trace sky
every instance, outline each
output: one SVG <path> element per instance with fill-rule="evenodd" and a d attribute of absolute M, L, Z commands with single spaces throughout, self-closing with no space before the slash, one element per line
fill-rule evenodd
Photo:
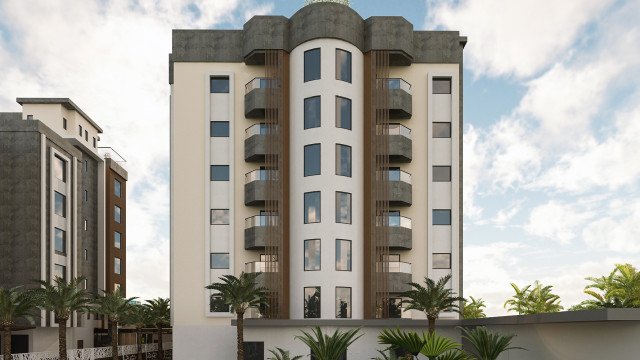
<path fill-rule="evenodd" d="M 640 25 L 640 1 L 590 0 L 396 0 L 352 0 L 351 6 L 363 16 L 401 15 L 414 24 L 414 30 L 457 30 L 469 38 L 464 54 L 464 295 L 486 300 L 488 315 L 506 314 L 503 303 L 512 293 L 509 283 L 523 285 L 538 280 L 553 286 L 566 308 L 587 298 L 582 292 L 587 277 L 607 274 L 617 262 L 640 266 Z M 172 28 L 238 28 L 254 14 L 291 15 L 304 4 L 303 0 L 59 0 L 0 0 L 0 111 L 20 111 L 16 97 L 69 97 L 105 129 L 100 146 L 112 146 L 127 160 L 128 177 L 128 295 L 145 299 L 169 294 L 169 102 L 168 63 Z"/>

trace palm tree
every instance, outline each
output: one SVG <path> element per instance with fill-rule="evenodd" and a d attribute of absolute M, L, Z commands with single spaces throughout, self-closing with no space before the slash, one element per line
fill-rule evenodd
<path fill-rule="evenodd" d="M 628 307 L 640 307 L 640 274 L 635 267 L 630 264 L 616 264 L 615 268 L 618 274 L 614 277 L 613 282 L 614 287 L 621 298 L 624 299 L 624 304 Z"/>
<path fill-rule="evenodd" d="M 123 323 L 134 327 L 136 334 L 137 356 L 137 360 L 142 360 L 142 345 L 141 338 L 142 328 L 146 325 L 150 323 L 150 318 L 146 306 L 141 305 L 137 304 L 133 304 L 129 308 L 127 313 L 123 320 Z"/>
<path fill-rule="evenodd" d="M 425 333 L 421 336 L 413 332 L 404 332 L 398 328 L 394 329 L 383 329 L 378 338 L 378 344 L 390 345 L 388 349 L 396 350 L 401 349 L 404 353 L 404 357 L 408 359 L 412 359 L 420 354 L 424 355 L 431 360 L 439 360 L 445 357 L 448 359 L 460 359 L 453 353 L 460 353 L 459 348 L 461 345 L 446 337 L 440 336 L 434 332 Z"/>
<path fill-rule="evenodd" d="M 603 276 L 598 278 L 592 277 L 585 278 L 592 283 L 585 287 L 584 293 L 593 297 L 573 307 L 574 310 L 584 309 L 607 308 L 621 308 L 640 307 L 640 273 L 631 264 L 616 264 L 615 267 L 608 276 Z"/>
<path fill-rule="evenodd" d="M 289 351 L 284 350 L 280 348 L 276 347 L 275 350 L 269 350 L 269 351 L 273 356 L 268 359 L 269 360 L 297 360 L 302 359 L 302 356 L 296 356 L 292 357 L 289 355 Z"/>
<path fill-rule="evenodd" d="M 23 318 L 33 324 L 32 311 L 36 308 L 37 302 L 32 291 L 24 290 L 19 286 L 12 288 L 0 288 L 0 328 L 4 342 L 3 347 L 3 359 L 11 359 L 11 336 L 12 328 L 19 318 Z"/>
<path fill-rule="evenodd" d="M 95 306 L 92 311 L 98 314 L 103 315 L 107 318 L 111 325 L 111 340 L 112 360 L 118 360 L 118 326 L 121 320 L 125 318 L 129 312 L 136 297 L 126 298 L 122 295 L 119 288 L 112 292 L 105 292 L 96 299 Z"/>
<path fill-rule="evenodd" d="M 464 319 L 469 319 L 486 318 L 486 314 L 484 312 L 484 308 L 486 307 L 485 303 L 481 298 L 477 299 L 471 296 L 471 302 L 464 300 L 461 314 Z"/>
<path fill-rule="evenodd" d="M 84 290 L 80 286 L 84 281 L 84 277 L 73 278 L 68 283 L 64 278 L 56 277 L 53 283 L 46 281 L 38 281 L 41 287 L 34 290 L 38 302 L 38 306 L 43 310 L 53 312 L 55 321 L 58 325 L 59 347 L 59 359 L 67 359 L 66 331 L 67 327 L 67 322 L 71 317 L 74 312 L 86 313 L 84 312 L 90 312 L 93 300 L 91 294 Z"/>
<path fill-rule="evenodd" d="M 229 305 L 231 311 L 235 312 L 237 319 L 237 360 L 244 360 L 244 349 L 243 324 L 245 312 L 250 308 L 258 308 L 261 306 L 267 306 L 267 298 L 265 288 L 256 286 L 256 279 L 261 273 L 248 273 L 242 272 L 238 278 L 232 275 L 224 275 L 219 278 L 220 282 L 209 284 L 206 288 L 216 291 L 223 300 L 225 304 Z"/>
<path fill-rule="evenodd" d="M 560 297 L 557 295 L 552 293 L 552 286 L 543 286 L 538 280 L 533 283 L 522 288 L 520 288 L 512 282 L 511 285 L 515 292 L 511 299 L 507 300 L 504 305 L 506 309 L 508 306 L 508 311 L 514 311 L 521 315 L 557 312 L 564 308 L 560 305 Z"/>
<path fill-rule="evenodd" d="M 478 360 L 496 360 L 500 354 L 508 350 L 516 349 L 527 350 L 520 347 L 510 347 L 512 340 L 515 336 L 514 334 L 505 335 L 498 333 L 493 333 L 487 330 L 486 327 L 482 326 L 469 330 L 465 328 L 460 328 L 463 332 L 462 337 L 470 343 L 474 347 L 473 356 Z"/>
<path fill-rule="evenodd" d="M 434 332 L 430 332 L 427 334 L 423 335 L 425 340 L 425 344 L 420 352 L 421 354 L 426 356 L 430 360 L 436 360 L 446 353 L 454 351 L 459 351 L 459 348 L 461 345 L 446 337 L 440 336 Z"/>
<path fill-rule="evenodd" d="M 295 336 L 295 338 L 301 341 L 309 347 L 311 351 L 311 358 L 314 360 L 339 360 L 346 353 L 349 346 L 364 334 L 359 334 L 361 328 L 352 329 L 345 332 L 337 330 L 330 336 L 322 333 L 320 327 L 316 326 L 311 333 L 301 330 L 302 335 Z"/>
<path fill-rule="evenodd" d="M 147 300 L 145 305 L 147 312 L 149 324 L 155 327 L 158 339 L 158 346 L 157 355 L 159 360 L 164 359 L 163 338 L 162 340 L 163 327 L 166 327 L 170 325 L 170 300 L 166 298 L 155 298 L 157 299 Z"/>
<path fill-rule="evenodd" d="M 409 305 L 405 308 L 424 312 L 428 320 L 429 333 L 435 332 L 435 322 L 441 311 L 450 311 L 459 312 L 459 302 L 465 299 L 461 297 L 455 296 L 454 292 L 446 286 L 447 282 L 451 279 L 451 275 L 447 275 L 434 282 L 431 278 L 425 277 L 426 288 L 417 283 L 409 283 L 414 289 L 404 292 L 401 296 L 409 299 L 402 302 Z"/>

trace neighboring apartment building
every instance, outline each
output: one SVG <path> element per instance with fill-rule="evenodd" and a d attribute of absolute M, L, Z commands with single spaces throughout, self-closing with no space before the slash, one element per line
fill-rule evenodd
<path fill-rule="evenodd" d="M 35 280 L 51 281 L 57 276 L 67 279 L 82 276 L 86 278 L 82 286 L 94 294 L 120 286 L 125 290 L 125 250 L 126 188 L 127 172 L 111 158 L 103 156 L 98 145 L 102 129 L 72 101 L 66 98 L 18 98 L 17 102 L 22 106 L 22 112 L 0 114 L 0 286 L 4 288 L 18 286 L 33 287 Z M 25 330 L 15 332 L 13 338 L 14 348 L 19 352 L 37 352 L 57 349 L 58 331 L 52 315 L 42 312 L 40 318 L 36 318 L 35 329 L 27 323 L 21 324 Z M 102 333 L 102 322 L 91 316 L 75 314 L 68 324 L 68 348 L 93 347 L 95 333 Z"/>
<path fill-rule="evenodd" d="M 364 326 L 366 336 L 349 350 L 349 359 L 375 357 L 377 331 L 370 327 L 400 323 L 425 325 L 423 313 L 401 309 L 399 293 L 411 288 L 406 283 L 452 274 L 451 288 L 462 295 L 462 52 L 467 39 L 451 31 L 413 31 L 413 25 L 401 17 L 372 17 L 364 20 L 350 7 L 333 3 L 317 3 L 303 7 L 289 19 L 282 16 L 255 16 L 240 30 L 174 30 L 169 75 L 171 90 L 171 291 L 173 318 L 174 352 L 179 359 L 233 358 L 235 332 L 228 309 L 205 287 L 227 273 L 262 272 L 258 281 L 268 289 L 270 306 L 249 316 L 262 318 L 245 322 L 248 359 L 264 359 L 266 349 L 278 346 L 292 349 L 294 354 L 310 354 L 294 337 L 302 326 Z M 456 313 L 443 313 L 440 318 L 457 319 Z"/>

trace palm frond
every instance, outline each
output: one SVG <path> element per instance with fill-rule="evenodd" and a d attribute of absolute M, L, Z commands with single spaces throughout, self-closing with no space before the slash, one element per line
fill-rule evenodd
<path fill-rule="evenodd" d="M 417 356 L 425 345 L 425 339 L 414 332 L 405 332 L 397 328 L 393 329 L 383 329 L 378 336 L 378 343 L 384 345 L 389 345 L 389 348 L 396 349 L 401 349 L 415 356 Z"/>
<path fill-rule="evenodd" d="M 473 355 L 479 360 L 496 360 L 500 354 L 508 350 L 516 349 L 527 350 L 523 348 L 510 346 L 515 334 L 508 334 L 494 333 L 487 330 L 486 327 L 481 326 L 470 330 L 465 328 L 460 328 L 463 333 L 462 337 L 470 342 L 473 348 Z"/>
<path fill-rule="evenodd" d="M 334 360 L 340 358 L 347 350 L 349 346 L 364 334 L 360 334 L 360 328 L 352 329 L 347 331 L 335 330 L 332 335 L 323 334 L 319 326 L 315 326 L 310 333 L 301 329 L 302 335 L 295 336 L 295 339 L 299 340 L 309 347 L 315 357 L 315 360 Z"/>
<path fill-rule="evenodd" d="M 431 360 L 435 360 L 437 357 L 442 355 L 446 352 L 457 349 L 462 345 L 457 343 L 451 339 L 437 334 L 434 332 L 432 333 L 428 333 L 424 335 L 424 345 L 420 352 L 423 356 L 424 355 Z"/>

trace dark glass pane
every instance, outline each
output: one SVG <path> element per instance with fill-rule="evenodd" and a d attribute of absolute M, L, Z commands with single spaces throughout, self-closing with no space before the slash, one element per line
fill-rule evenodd
<path fill-rule="evenodd" d="M 336 99 L 336 127 L 351 130 L 352 126 L 352 103 L 350 99 L 337 96 Z"/>
<path fill-rule="evenodd" d="M 229 254 L 227 253 L 211 253 L 210 256 L 210 263 L 211 261 L 210 268 L 213 269 L 229 269 Z"/>
<path fill-rule="evenodd" d="M 351 194 L 343 192 L 336 192 L 336 223 L 344 223 L 351 224 Z"/>
<path fill-rule="evenodd" d="M 304 147 L 304 176 L 320 175 L 321 171 L 321 149 L 320 144 L 312 144 Z"/>
<path fill-rule="evenodd" d="M 210 295 L 210 312 L 221 312 L 228 313 L 230 310 L 229 305 L 225 303 L 221 295 Z"/>
<path fill-rule="evenodd" d="M 336 240 L 335 257 L 336 264 L 335 266 L 337 271 L 352 271 L 351 265 L 352 261 L 351 248 L 351 241 L 347 240 L 342 240 L 338 239 Z"/>
<path fill-rule="evenodd" d="M 210 124 L 210 136 L 213 137 L 229 137 L 229 122 L 225 121 L 212 121 Z"/>
<path fill-rule="evenodd" d="M 388 303 L 389 317 L 392 318 L 401 318 L 402 314 L 402 299 L 400 298 L 390 298 L 389 300 L 388 298 Z"/>
<path fill-rule="evenodd" d="M 115 196 L 120 197 L 121 197 L 121 183 L 117 180 L 114 179 L 114 192 Z"/>
<path fill-rule="evenodd" d="M 451 138 L 451 123 L 447 122 L 434 122 L 433 125 L 433 138 Z"/>
<path fill-rule="evenodd" d="M 309 50 L 304 53 L 304 82 L 320 79 L 321 66 L 320 63 L 320 48 Z"/>
<path fill-rule="evenodd" d="M 321 126 L 321 100 L 320 96 L 317 96 L 304 99 L 304 129 L 315 128 Z"/>
<path fill-rule="evenodd" d="M 114 221 L 117 223 L 121 223 L 121 209 L 119 206 L 115 205 L 114 208 Z"/>
<path fill-rule="evenodd" d="M 321 318 L 321 300 L 320 287 L 304 287 L 304 318 Z"/>
<path fill-rule="evenodd" d="M 54 247 L 56 252 L 65 253 L 66 251 L 66 232 L 60 229 L 56 228 L 54 228 L 55 233 L 54 231 L 55 242 Z"/>
<path fill-rule="evenodd" d="M 351 177 L 352 173 L 351 172 L 351 147 L 346 145 L 336 144 L 336 174 L 343 176 Z"/>
<path fill-rule="evenodd" d="M 316 239 L 312 240 L 304 240 L 304 270 L 309 271 L 316 271 L 321 270 L 321 260 L 320 239 Z"/>
<path fill-rule="evenodd" d="M 115 257 L 114 260 L 114 270 L 115 274 L 121 274 L 121 262 L 120 258 Z"/>
<path fill-rule="evenodd" d="M 54 176 L 58 179 L 64 182 L 66 182 L 66 161 L 61 158 L 57 156 L 54 156 L 53 165 Z"/>
<path fill-rule="evenodd" d="M 450 269 L 451 267 L 451 254 L 449 253 L 435 253 L 432 255 L 433 267 L 435 269 Z"/>
<path fill-rule="evenodd" d="M 309 192 L 304 194 L 304 223 L 319 223 L 321 220 L 321 207 L 320 192 Z"/>
<path fill-rule="evenodd" d="M 336 318 L 351 318 L 351 288 L 345 287 L 336 287 L 336 297 L 335 302 L 336 314 Z"/>
<path fill-rule="evenodd" d="M 227 77 L 212 77 L 211 79 L 210 88 L 210 92 L 213 93 L 229 93 L 229 78 Z"/>
<path fill-rule="evenodd" d="M 433 181 L 436 182 L 450 182 L 451 180 L 451 167 L 449 166 L 433 166 Z"/>
<path fill-rule="evenodd" d="M 434 208 L 433 213 L 433 225 L 451 225 L 451 210 L 435 210 Z"/>
<path fill-rule="evenodd" d="M 115 248 L 121 249 L 121 233 L 120 233 L 116 231 L 114 233 L 114 244 Z"/>
<path fill-rule="evenodd" d="M 228 181 L 229 179 L 229 166 L 227 165 L 212 165 L 211 168 L 211 180 L 214 181 Z"/>
<path fill-rule="evenodd" d="M 451 94 L 451 78 L 433 78 L 433 94 Z"/>
<path fill-rule="evenodd" d="M 65 217 L 66 217 L 66 196 L 63 195 L 57 192 L 55 192 L 54 197 L 54 213 L 60 216 Z"/>
<path fill-rule="evenodd" d="M 264 342 L 244 342 L 243 346 L 244 348 L 244 360 L 264 360 Z"/>
<path fill-rule="evenodd" d="M 344 81 L 351 83 L 352 79 L 352 74 L 351 67 L 352 69 L 351 58 L 351 53 L 347 51 L 339 49 L 336 49 L 336 79 Z"/>

